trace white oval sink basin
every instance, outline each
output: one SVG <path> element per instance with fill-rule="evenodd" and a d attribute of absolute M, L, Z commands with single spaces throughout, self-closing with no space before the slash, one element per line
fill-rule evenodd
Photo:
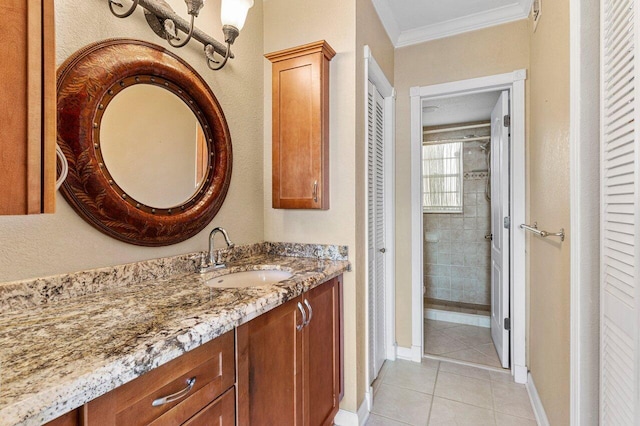
<path fill-rule="evenodd" d="M 206 281 L 205 285 L 218 288 L 240 288 L 262 286 L 276 283 L 288 279 L 292 276 L 291 272 L 279 270 L 256 270 L 254 271 L 249 271 L 232 273 L 219 276 L 210 279 Z"/>

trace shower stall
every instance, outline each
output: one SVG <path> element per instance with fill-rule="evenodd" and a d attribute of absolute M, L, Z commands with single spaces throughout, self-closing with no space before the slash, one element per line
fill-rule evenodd
<path fill-rule="evenodd" d="M 424 256 L 423 263 L 425 319 L 444 319 L 452 317 L 447 312 L 465 314 L 469 324 L 488 326 L 491 309 L 491 275 L 490 160 L 490 122 L 477 122 L 429 128 L 425 128 L 423 148 L 423 175 L 424 197 L 423 210 Z"/>

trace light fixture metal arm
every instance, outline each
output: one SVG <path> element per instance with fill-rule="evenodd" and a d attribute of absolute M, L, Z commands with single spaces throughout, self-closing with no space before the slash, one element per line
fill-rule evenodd
<path fill-rule="evenodd" d="M 188 34 L 191 27 L 190 22 L 183 18 L 168 7 L 164 5 L 162 1 L 158 0 L 133 0 L 136 7 L 139 5 L 150 13 L 162 20 L 169 19 L 173 21 L 177 29 Z M 228 50 L 226 46 L 203 31 L 194 26 L 192 33 L 192 38 L 203 44 L 204 46 L 211 45 L 215 52 L 225 57 Z M 124 15 L 114 13 L 111 3 L 112 0 L 107 0 L 114 15 L 118 17 L 126 17 L 133 13 L 134 7 L 129 11 L 129 15 L 123 16 Z M 234 58 L 233 53 L 229 52 L 229 58 Z"/>
<path fill-rule="evenodd" d="M 189 31 L 185 40 L 184 40 L 180 43 L 176 43 L 174 44 L 172 36 L 168 31 L 165 31 L 166 40 L 172 47 L 176 48 L 180 48 L 185 46 L 191 39 L 193 35 L 194 27 L 195 16 L 191 15 Z"/>
<path fill-rule="evenodd" d="M 216 71 L 222 69 L 226 64 L 229 58 L 230 48 L 230 43 L 227 43 L 227 54 L 224 56 L 222 61 L 218 61 L 214 59 L 214 57 L 211 46 L 209 45 L 205 47 L 205 55 L 207 60 L 207 64 L 210 69 Z M 211 65 L 216 64 L 218 65 Z"/>
<path fill-rule="evenodd" d="M 119 13 L 115 11 L 114 6 L 116 6 L 120 8 L 124 8 L 123 4 L 119 3 L 114 0 L 108 0 L 109 6 L 110 9 L 113 15 L 119 18 L 125 18 L 130 16 L 136 9 L 138 5 L 139 1 L 140 0 L 134 0 L 132 6 L 127 11 L 123 13 Z"/>

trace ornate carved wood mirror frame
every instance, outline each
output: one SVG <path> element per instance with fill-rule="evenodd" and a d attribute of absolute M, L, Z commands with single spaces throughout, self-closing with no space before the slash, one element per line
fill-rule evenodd
<path fill-rule="evenodd" d="M 184 61 L 163 48 L 147 42 L 124 39 L 112 39 L 90 45 L 70 57 L 58 70 L 58 133 L 57 140 L 69 163 L 69 173 L 61 189 L 63 196 L 83 219 L 105 234 L 128 243 L 145 246 L 160 246 L 174 244 L 188 239 L 206 227 L 220 209 L 229 187 L 232 165 L 232 146 L 228 127 L 221 107 L 205 81 Z M 109 101 L 123 89 L 135 84 L 148 84 L 161 86 L 182 99 L 191 109 L 198 120 L 206 138 L 209 154 L 207 171 L 202 184 L 193 197 L 180 205 L 164 209 L 147 206 L 129 197 L 111 178 L 103 163 L 99 139 L 100 120 Z"/>

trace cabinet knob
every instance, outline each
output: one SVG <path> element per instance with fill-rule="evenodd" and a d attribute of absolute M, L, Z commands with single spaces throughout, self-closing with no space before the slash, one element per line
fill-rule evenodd
<path fill-rule="evenodd" d="M 379 252 L 384 254 L 385 252 L 386 254 L 386 248 L 381 248 L 379 251 Z"/>

